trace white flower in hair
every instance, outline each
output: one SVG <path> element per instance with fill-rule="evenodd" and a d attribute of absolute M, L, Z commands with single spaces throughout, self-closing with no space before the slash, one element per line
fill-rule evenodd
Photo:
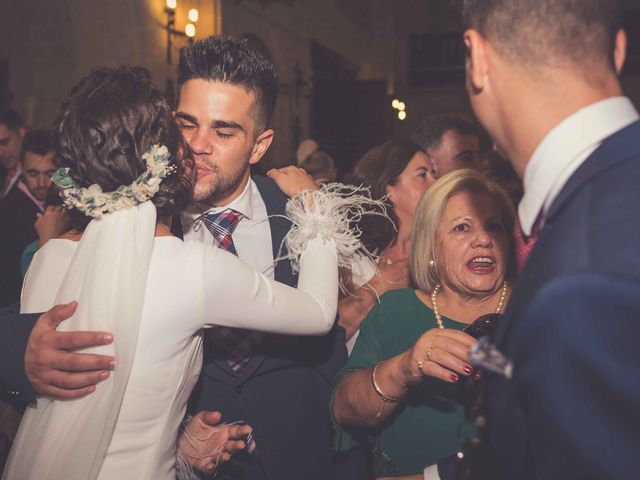
<path fill-rule="evenodd" d="M 59 187 L 65 204 L 69 208 L 76 208 L 91 217 L 98 218 L 105 214 L 137 205 L 151 199 L 159 190 L 162 180 L 175 170 L 175 165 L 170 164 L 171 156 L 166 146 L 162 145 L 154 145 L 143 154 L 142 159 L 146 161 L 147 169 L 129 185 L 119 187 L 114 191 L 105 193 L 99 185 L 93 184 L 85 188 L 80 187 L 69 173 L 70 168 L 59 168 L 52 177 L 52 181 Z"/>

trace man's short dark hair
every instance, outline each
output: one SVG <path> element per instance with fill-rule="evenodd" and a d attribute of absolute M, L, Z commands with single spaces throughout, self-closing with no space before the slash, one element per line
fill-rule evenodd
<path fill-rule="evenodd" d="M 22 145 L 21 157 L 24 161 L 24 155 L 28 152 L 41 156 L 46 155 L 54 151 L 55 146 L 52 132 L 42 129 L 37 129 L 33 130 L 30 130 L 25 134 Z"/>
<path fill-rule="evenodd" d="M 12 108 L 6 108 L 4 109 L 0 109 L 0 124 L 6 125 L 7 129 L 15 131 L 25 126 L 20 115 Z"/>
<path fill-rule="evenodd" d="M 183 48 L 180 52 L 177 81 L 180 88 L 188 80 L 199 79 L 215 82 L 222 82 L 241 86 L 254 94 L 258 108 L 258 115 L 255 121 L 259 129 L 264 129 L 268 123 L 275 109 L 278 90 L 277 76 L 273 64 L 259 53 L 249 47 L 245 40 L 223 35 L 207 37 Z"/>
<path fill-rule="evenodd" d="M 439 148 L 445 133 L 451 130 L 463 135 L 472 135 L 479 137 L 479 131 L 474 124 L 460 117 L 448 115 L 435 115 L 424 118 L 417 126 L 412 135 L 412 140 L 420 145 L 426 151 Z"/>
<path fill-rule="evenodd" d="M 534 64 L 542 66 L 569 60 L 575 65 L 583 65 L 589 68 L 591 64 L 605 60 L 613 67 L 613 53 L 616 33 L 621 28 L 622 20 L 621 7 L 618 0 L 463 0 L 463 21 L 466 28 L 473 28 L 489 39 L 494 41 L 494 46 L 499 53 L 514 63 L 523 64 Z"/>

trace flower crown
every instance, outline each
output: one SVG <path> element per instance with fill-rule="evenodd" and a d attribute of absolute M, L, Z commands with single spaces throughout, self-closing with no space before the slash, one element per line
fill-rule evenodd
<path fill-rule="evenodd" d="M 77 208 L 86 215 L 96 218 L 115 211 L 135 206 L 150 199 L 158 192 L 161 181 L 174 171 L 176 167 L 169 164 L 171 156 L 166 146 L 154 145 L 142 155 L 142 159 L 146 161 L 147 169 L 129 185 L 124 185 L 111 192 L 103 192 L 99 185 L 93 184 L 86 188 L 81 188 L 69 174 L 70 168 L 59 168 L 52 177 L 52 181 L 59 187 L 64 203 L 69 209 Z"/>

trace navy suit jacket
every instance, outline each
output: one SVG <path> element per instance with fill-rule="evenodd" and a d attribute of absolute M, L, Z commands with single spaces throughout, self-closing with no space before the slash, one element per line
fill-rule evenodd
<path fill-rule="evenodd" d="M 11 399 L 30 401 L 35 400 L 36 394 L 26 376 L 24 365 L 24 354 L 28 338 L 39 315 L 35 314 L 19 315 L 18 304 L 0 310 L 0 391 Z"/>
<path fill-rule="evenodd" d="M 536 245 L 514 290 L 504 317 L 497 330 L 495 341 L 500 350 L 515 363 L 512 380 L 494 375 L 488 375 L 488 417 L 487 436 L 477 458 L 474 479 L 640 479 L 640 122 L 636 122 L 608 138 L 572 176 L 550 208 Z"/>
<path fill-rule="evenodd" d="M 201 376 L 190 402 L 190 413 L 206 410 L 219 410 L 226 422 L 242 420 L 251 425 L 261 460 L 257 462 L 245 454 L 237 454 L 221 469 L 222 478 L 249 480 L 259 479 L 278 480 L 329 480 L 334 478 L 333 454 L 329 416 L 329 403 L 335 375 L 346 362 L 344 331 L 336 325 L 329 335 L 321 337 L 294 337 L 267 335 L 240 376 L 233 373 L 223 359 L 218 357 L 207 347 Z M 286 218 L 272 216 L 284 214 L 287 199 L 269 178 L 255 176 L 254 180 L 266 205 L 270 224 L 274 258 L 278 257 L 282 241 L 291 226 Z M 274 274 L 276 280 L 295 287 L 298 278 L 292 273 L 290 262 L 277 263 Z"/>

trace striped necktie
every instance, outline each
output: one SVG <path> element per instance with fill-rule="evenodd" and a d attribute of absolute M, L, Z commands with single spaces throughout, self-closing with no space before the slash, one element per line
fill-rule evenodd
<path fill-rule="evenodd" d="M 221 354 L 229 366 L 236 374 L 240 375 L 249 361 L 254 349 L 262 340 L 263 334 L 259 332 L 243 329 L 219 326 L 206 330 L 204 337 L 215 345 L 215 352 Z M 219 213 L 209 214 L 202 219 L 204 224 L 213 236 L 214 245 L 238 256 L 233 240 L 232 235 L 239 222 L 243 217 L 241 213 L 231 209 L 227 209 Z M 205 347 L 205 356 L 209 349 Z"/>

